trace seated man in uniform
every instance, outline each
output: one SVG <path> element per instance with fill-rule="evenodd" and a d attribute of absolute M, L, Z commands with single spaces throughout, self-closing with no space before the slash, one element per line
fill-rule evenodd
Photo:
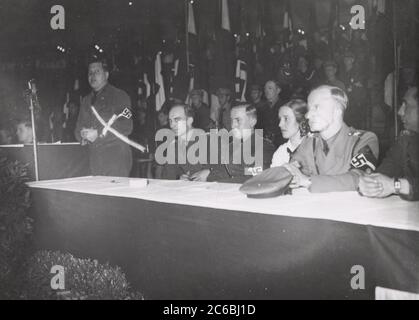
<path fill-rule="evenodd" d="M 208 168 L 193 175 L 192 179 L 199 181 L 211 181 L 235 183 L 242 183 L 267 168 L 269 168 L 275 148 L 269 140 L 263 138 L 262 132 L 257 138 L 258 132 L 254 131 L 257 120 L 257 109 L 253 106 L 244 104 L 235 106 L 231 110 L 231 122 L 232 128 L 231 132 L 233 139 L 228 146 L 228 160 L 222 157 L 217 165 L 208 165 Z M 254 159 L 246 159 L 246 148 L 250 148 L 249 156 Z M 223 143 L 219 144 L 218 155 L 222 153 Z M 257 161 L 258 157 L 262 156 L 260 165 Z M 215 151 L 210 149 L 210 153 Z M 239 158 L 239 161 L 234 160 Z"/>
<path fill-rule="evenodd" d="M 398 194 L 402 199 L 415 201 L 419 200 L 419 116 L 418 87 L 411 87 L 406 93 L 403 99 L 403 103 L 399 111 L 400 116 L 404 125 L 404 130 L 397 141 L 388 152 L 383 162 L 378 168 L 376 173 L 370 175 L 366 175 L 360 178 L 359 189 L 360 193 L 368 197 L 384 198 L 392 194 Z"/>
<path fill-rule="evenodd" d="M 294 177 L 291 187 L 304 187 L 313 192 L 354 191 L 358 188 L 358 182 L 363 170 L 375 170 L 379 152 L 379 146 L 377 136 L 371 132 L 357 130 L 346 125 L 343 120 L 344 114 L 348 104 L 348 98 L 344 91 L 337 87 L 327 86 L 320 86 L 312 91 L 308 98 L 308 112 L 305 116 L 308 118 L 310 127 L 314 134 L 306 138 L 292 156 L 289 164 L 283 166 L 292 173 Z"/>
<path fill-rule="evenodd" d="M 204 131 L 200 129 L 195 129 L 192 125 L 194 121 L 194 111 L 191 107 L 179 103 L 172 106 L 169 112 L 169 125 L 175 136 L 175 139 L 169 143 L 174 144 L 174 148 L 168 148 L 166 152 L 174 152 L 170 155 L 166 155 L 166 157 L 172 157 L 174 161 L 171 163 L 167 163 L 163 166 L 161 176 L 164 179 L 177 180 L 175 179 L 190 180 L 191 175 L 202 169 L 204 164 L 196 163 L 198 164 L 191 164 L 187 155 L 188 149 L 197 142 L 198 138 L 206 135 Z M 186 154 L 183 155 L 184 161 L 181 160 L 179 150 L 184 150 Z M 156 161 L 161 162 L 157 159 L 162 155 L 158 155 L 160 148 L 157 148 L 156 153 Z M 179 148 L 179 144 L 184 143 L 185 148 Z"/>

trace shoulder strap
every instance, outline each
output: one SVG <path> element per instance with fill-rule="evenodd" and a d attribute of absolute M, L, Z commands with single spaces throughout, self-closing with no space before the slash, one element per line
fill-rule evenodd
<path fill-rule="evenodd" d="M 356 135 L 356 140 L 353 146 L 351 154 L 351 158 L 355 157 L 354 156 L 354 152 L 360 141 L 362 136 L 367 132 L 365 131 L 361 131 L 359 135 Z M 354 136 L 353 134 L 352 136 Z"/>

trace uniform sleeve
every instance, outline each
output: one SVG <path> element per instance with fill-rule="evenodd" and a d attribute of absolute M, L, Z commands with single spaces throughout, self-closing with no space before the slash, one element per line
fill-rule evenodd
<path fill-rule="evenodd" d="M 387 153 L 383 161 L 379 167 L 378 166 L 377 172 L 390 177 L 399 177 L 401 176 L 403 172 L 401 155 L 403 151 L 399 140 L 397 143 L 393 145 Z"/>
<path fill-rule="evenodd" d="M 221 182 L 230 181 L 232 176 L 228 175 L 228 174 L 224 164 L 215 164 L 213 165 L 207 165 L 207 169 L 211 170 L 210 171 L 210 173 L 208 176 L 207 181 L 210 182 Z"/>
<path fill-rule="evenodd" d="M 167 164 L 163 166 L 162 171 L 161 177 L 162 179 L 171 180 L 175 180 L 179 179 L 180 175 L 180 169 L 178 165 L 176 164 Z"/>
<path fill-rule="evenodd" d="M 416 177 L 406 177 L 407 181 L 408 180 L 410 187 L 410 193 L 407 195 L 400 195 L 401 198 L 405 200 L 414 201 L 418 201 L 419 199 L 419 178 L 416 174 Z"/>
<path fill-rule="evenodd" d="M 120 90 L 118 92 L 117 98 L 114 103 L 112 107 L 113 109 L 113 113 L 117 115 L 121 114 L 126 108 L 130 109 L 131 107 L 131 102 L 129 97 L 124 91 Z M 123 116 L 116 120 L 116 121 L 112 127 L 119 132 L 127 137 L 132 131 L 133 128 L 132 115 L 129 119 Z"/>
<path fill-rule="evenodd" d="M 311 183 L 309 190 L 314 193 L 330 192 L 334 192 L 353 191 L 357 190 L 359 182 L 359 178 L 363 172 L 359 169 L 351 168 L 348 172 L 343 174 L 337 175 L 320 175 L 311 177 Z M 365 150 L 370 150 L 373 156 L 378 159 L 379 148 L 378 139 L 375 133 L 367 132 L 363 134 L 353 150 L 353 154 L 356 156 L 360 154 Z"/>
<path fill-rule="evenodd" d="M 360 174 L 354 170 L 347 173 L 339 175 L 320 175 L 311 177 L 311 184 L 308 191 L 315 193 L 336 192 L 355 191 L 358 186 L 359 178 Z"/>

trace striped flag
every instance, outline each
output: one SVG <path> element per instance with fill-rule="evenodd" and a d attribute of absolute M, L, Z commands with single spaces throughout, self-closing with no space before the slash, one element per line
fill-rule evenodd
<path fill-rule="evenodd" d="M 246 92 L 247 84 L 247 63 L 242 60 L 237 60 L 236 67 L 236 71 L 235 86 L 236 98 L 241 102 L 245 102 L 246 100 L 245 96 Z"/>
<path fill-rule="evenodd" d="M 376 8 L 377 13 L 385 14 L 386 8 L 385 4 L 385 0 L 375 0 L 374 3 L 374 5 Z"/>
<path fill-rule="evenodd" d="M 288 29 L 291 33 L 292 31 L 292 23 L 290 15 L 288 11 L 286 11 L 284 12 L 283 27 L 284 29 Z"/>
<path fill-rule="evenodd" d="M 69 117 L 69 110 L 68 106 L 70 101 L 70 94 L 68 91 L 66 95 L 66 100 L 64 105 L 63 108 L 64 120 L 62 126 L 64 128 L 66 128 L 68 119 Z M 50 130 L 51 128 L 51 122 L 50 124 Z"/>
<path fill-rule="evenodd" d="M 217 129 L 219 127 L 220 111 L 221 107 L 219 103 L 219 101 L 217 95 L 213 94 L 211 94 L 211 100 L 210 113 L 210 117 L 216 125 Z"/>
<path fill-rule="evenodd" d="M 226 30 L 230 32 L 231 30 L 230 20 L 229 13 L 228 0 L 222 0 L 221 14 L 222 19 L 221 20 L 221 25 L 222 29 Z"/>
<path fill-rule="evenodd" d="M 143 81 L 145 85 L 146 89 L 146 98 L 148 98 L 150 96 L 151 92 L 151 87 L 150 82 L 149 82 L 147 73 L 144 73 L 143 77 Z"/>
<path fill-rule="evenodd" d="M 187 96 L 185 100 L 185 103 L 189 105 L 190 103 L 190 94 L 191 92 L 194 88 L 195 84 L 195 80 L 193 71 L 191 71 L 190 74 L 190 76 L 188 90 Z"/>
<path fill-rule="evenodd" d="M 158 52 L 156 56 L 155 65 L 155 81 L 156 83 L 159 87 L 155 97 L 156 105 L 156 111 L 159 111 L 162 107 L 165 102 L 166 98 L 165 97 L 165 92 L 163 78 L 162 73 L 161 52 Z"/>
<path fill-rule="evenodd" d="M 193 7 L 192 3 L 189 0 L 188 5 L 188 32 L 194 35 L 198 35 L 197 34 L 195 22 Z"/>

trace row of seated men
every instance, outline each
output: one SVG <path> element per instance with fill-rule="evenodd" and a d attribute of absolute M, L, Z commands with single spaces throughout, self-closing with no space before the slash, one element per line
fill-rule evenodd
<path fill-rule="evenodd" d="M 419 200 L 418 103 L 418 87 L 412 87 L 406 92 L 399 114 L 406 129 L 379 165 L 379 143 L 376 135 L 371 132 L 358 130 L 348 126 L 343 120 L 348 107 L 348 97 L 340 87 L 324 85 L 311 90 L 306 102 L 301 100 L 292 100 L 278 109 L 279 127 L 283 138 L 288 139 L 284 144 L 273 146 L 274 141 L 262 133 L 260 138 L 255 130 L 258 115 L 254 106 L 242 105 L 231 107 L 229 116 L 231 121 L 232 143 L 224 143 L 219 147 L 207 149 L 203 143 L 201 148 L 203 132 L 193 133 L 198 129 L 193 129 L 194 111 L 181 103 L 173 105 L 169 113 L 169 125 L 173 138 L 169 143 L 162 141 L 163 146 L 156 149 L 155 158 L 161 165 L 167 157 L 172 163 L 162 165 L 162 178 L 198 181 L 243 182 L 262 171 L 261 176 L 268 170 L 285 169 L 293 175 L 291 188 L 306 188 L 313 192 L 353 191 L 358 190 L 363 195 L 371 197 L 386 197 L 392 194 L 399 194 L 402 198 L 410 200 Z M 130 148 L 113 134 L 106 134 L 102 123 L 115 122 L 112 127 L 121 134 L 127 136 L 132 132 L 132 119 L 126 109 L 130 106 L 128 94 L 108 84 L 109 71 L 106 63 L 102 61 L 92 61 L 89 65 L 88 79 L 93 91 L 82 100 L 75 130 L 76 138 L 88 147 L 91 173 L 95 175 L 128 176 L 132 166 L 132 156 Z M 194 154 L 196 150 L 205 154 L 198 157 L 199 162 L 176 153 L 177 146 L 184 147 L 188 154 Z M 223 150 L 227 147 L 228 161 L 224 161 Z M 167 135 L 167 129 L 161 129 L 166 131 L 162 134 L 159 130 L 156 135 Z M 216 161 L 208 161 L 208 155 Z M 167 149 L 160 154 L 161 149 Z M 235 161 L 236 157 L 242 161 Z M 254 163 L 247 161 L 253 159 Z"/>
<path fill-rule="evenodd" d="M 242 183 L 264 170 L 274 170 L 278 167 L 283 167 L 293 175 L 292 188 L 306 187 L 312 192 L 358 191 L 363 195 L 371 197 L 386 197 L 392 194 L 398 194 L 403 198 L 409 200 L 419 200 L 418 107 L 418 88 L 410 88 L 405 95 L 399 113 L 404 125 L 404 131 L 379 166 L 379 141 L 374 133 L 355 129 L 346 125 L 343 119 L 348 106 L 348 99 L 344 91 L 337 87 L 322 86 L 315 89 L 309 94 L 307 103 L 298 99 L 290 101 L 279 108 L 279 127 L 285 142 L 276 149 L 273 144 L 255 129 L 257 114 L 255 107 L 245 104 L 232 107 L 230 114 L 231 122 L 231 137 L 240 143 L 219 144 L 215 147 L 209 143 L 204 144 L 204 148 L 197 148 L 200 139 L 205 133 L 201 130 L 193 128 L 194 112 L 190 107 L 180 104 L 172 106 L 169 113 L 170 127 L 176 137 L 172 142 L 173 148 L 161 148 L 167 150 L 175 151 L 175 160 L 162 166 L 161 179 L 179 179 L 197 181 L 212 181 Z M 179 160 L 179 146 L 183 142 L 187 155 L 202 152 L 206 155 L 197 158 L 205 160 L 198 163 Z M 251 157 L 250 162 L 245 160 L 246 140 Z M 256 164 L 257 152 L 263 152 L 263 160 Z M 228 155 L 227 161 L 222 161 L 222 153 L 225 148 L 229 149 L 223 153 Z M 157 160 L 168 156 L 156 153 Z M 211 153 L 216 161 L 210 162 Z M 238 155 L 241 160 L 234 162 Z M 261 148 L 257 148 L 257 143 L 261 144 Z M 190 153 L 188 148 L 194 148 Z"/>

